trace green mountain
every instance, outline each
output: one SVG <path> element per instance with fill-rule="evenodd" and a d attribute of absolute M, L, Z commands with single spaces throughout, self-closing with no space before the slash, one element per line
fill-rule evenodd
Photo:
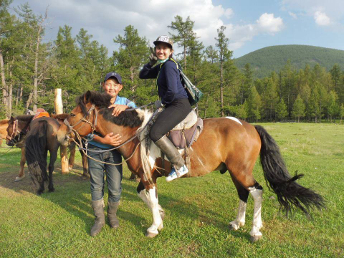
<path fill-rule="evenodd" d="M 279 72 L 284 67 L 288 60 L 290 60 L 292 66 L 297 70 L 304 69 L 306 64 L 308 64 L 312 67 L 317 63 L 328 70 L 332 68 L 334 64 L 338 64 L 343 71 L 344 67 L 344 51 L 335 49 L 303 45 L 282 45 L 278 46 L 266 47 L 252 52 L 234 60 L 235 64 L 239 69 L 243 69 L 246 64 L 250 62 L 251 68 L 254 72 L 254 77 L 261 78 L 269 76 L 272 71 Z"/>

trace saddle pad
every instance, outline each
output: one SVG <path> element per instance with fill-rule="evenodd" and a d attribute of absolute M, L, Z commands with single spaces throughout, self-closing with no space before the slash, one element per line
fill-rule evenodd
<path fill-rule="evenodd" d="M 172 142 L 178 149 L 183 149 L 187 147 L 189 147 L 196 141 L 203 129 L 203 120 L 200 118 L 198 118 L 197 121 L 191 128 L 182 130 L 178 130 L 174 129 L 170 131 L 167 135 L 168 137 Z"/>

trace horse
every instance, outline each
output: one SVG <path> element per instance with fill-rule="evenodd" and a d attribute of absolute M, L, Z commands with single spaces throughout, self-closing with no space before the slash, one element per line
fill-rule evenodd
<path fill-rule="evenodd" d="M 245 224 L 246 204 L 250 193 L 254 198 L 253 225 L 250 233 L 252 242 L 259 240 L 262 236 L 261 230 L 263 224 L 261 217 L 263 187 L 253 177 L 253 169 L 259 155 L 265 179 L 269 188 L 276 193 L 280 206 L 288 215 L 298 209 L 308 215 L 312 208 L 322 209 L 325 205 L 322 196 L 309 189 L 302 186 L 295 181 L 304 175 L 290 176 L 276 142 L 263 127 L 258 125 L 254 126 L 242 120 L 230 117 L 204 119 L 204 128 L 198 139 L 188 150 L 191 165 L 188 174 L 183 177 L 198 177 L 213 171 L 218 170 L 223 174 L 228 171 L 237 190 L 239 198 L 239 205 L 236 219 L 230 222 L 230 229 L 237 230 Z M 149 149 L 149 158 L 146 154 L 148 124 L 151 114 L 146 110 L 136 109 L 122 112 L 118 117 L 112 116 L 112 109 L 108 109 L 111 97 L 105 94 L 89 91 L 79 97 L 77 106 L 73 109 L 58 133 L 59 140 L 64 141 L 63 136 L 77 134 L 82 137 L 95 130 L 103 135 L 111 132 L 120 134 L 124 140 L 118 147 L 118 151 L 122 154 L 130 170 L 141 178 L 137 188 L 138 195 L 148 206 L 152 210 L 153 224 L 147 229 L 146 236 L 151 238 L 156 236 L 163 227 L 164 211 L 158 202 L 157 185 L 157 178 L 161 176 L 167 176 L 172 166 L 167 160 L 163 161 L 161 153 L 157 146 L 151 142 Z M 149 170 L 145 169 L 145 156 L 147 158 Z"/>
<path fill-rule="evenodd" d="M 36 123 L 33 123 L 33 115 L 20 115 L 22 116 L 12 117 L 8 120 L 7 131 L 7 144 L 10 146 L 14 146 L 21 147 L 22 151 L 21 161 L 20 163 L 21 167 L 20 172 L 15 181 L 18 181 L 25 177 L 24 170 L 24 166 L 28 155 L 31 157 L 31 161 L 28 160 L 28 164 L 39 161 L 44 164 L 43 160 L 45 160 L 45 165 L 42 165 L 42 168 L 47 165 L 46 164 L 47 153 L 42 152 L 37 145 L 42 140 L 37 137 L 33 136 L 34 132 L 37 135 Z M 40 131 L 40 136 L 46 135 L 49 142 L 45 146 L 41 145 L 42 149 L 47 147 L 50 153 L 50 157 L 49 174 L 51 174 L 53 170 L 57 155 L 57 150 L 60 145 L 57 141 L 56 136 L 56 131 L 62 122 L 61 118 L 53 116 L 55 118 L 41 119 L 41 124 L 45 121 L 48 122 L 53 130 L 44 128 L 42 133 Z M 40 194 L 44 191 L 44 185 L 40 174 L 38 173 L 46 174 L 46 168 L 41 170 L 43 171 L 34 173 L 30 171 L 30 165 L 29 170 L 33 176 L 39 179 L 38 180 L 40 187 L 37 193 Z M 70 170 L 73 166 L 75 157 L 75 144 L 71 143 L 68 147 L 70 151 L 69 164 Z M 83 172 L 83 176 L 88 177 L 88 166 L 87 159 L 82 153 Z M 51 183 L 49 183 L 50 191 L 54 190 L 52 183 L 52 177 L 51 179 Z M 30 141 L 27 143 L 27 137 L 30 136 Z M 60 151 L 61 157 L 64 155 L 63 151 Z M 26 154 L 27 150 L 32 151 L 28 154 Z M 42 175 L 46 179 L 46 175 Z M 36 146 L 33 150 L 33 146 Z M 26 146 L 28 144 L 31 146 Z"/>
<path fill-rule="evenodd" d="M 12 146 L 16 146 L 16 147 L 21 149 L 21 152 L 20 167 L 18 176 L 16 176 L 15 181 L 16 182 L 20 181 L 25 177 L 24 168 L 26 162 L 25 153 L 25 135 L 28 131 L 29 125 L 32 120 L 34 116 L 32 115 L 21 115 L 16 118 L 10 117 L 12 118 L 8 119 L 6 123 L 4 123 L 4 126 L 6 126 L 6 141 L 7 145 Z"/>
<path fill-rule="evenodd" d="M 6 130 L 7 128 L 9 119 L 3 119 L 5 120 L 0 120 L 0 148 L 2 145 L 2 140 L 5 139 L 6 139 L 7 135 L 7 130 Z"/>

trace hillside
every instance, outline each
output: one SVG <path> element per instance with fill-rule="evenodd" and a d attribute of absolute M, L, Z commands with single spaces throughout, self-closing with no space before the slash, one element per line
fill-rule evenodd
<path fill-rule="evenodd" d="M 261 78 L 269 75 L 273 71 L 279 72 L 285 65 L 288 59 L 290 60 L 292 65 L 297 69 L 303 69 L 307 63 L 312 67 L 317 63 L 328 70 L 332 68 L 334 64 L 338 64 L 344 70 L 344 51 L 341 50 L 319 47 L 303 45 L 281 45 L 279 46 L 273 46 L 260 49 L 245 55 L 234 60 L 237 67 L 240 69 L 244 68 L 245 64 L 250 63 L 251 67 L 254 72 L 254 77 Z"/>

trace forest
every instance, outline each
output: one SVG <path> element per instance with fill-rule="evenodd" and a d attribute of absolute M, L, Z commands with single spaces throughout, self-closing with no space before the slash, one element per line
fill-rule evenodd
<path fill-rule="evenodd" d="M 116 71 L 123 77 L 123 88 L 121 95 L 133 100 L 139 106 L 158 100 L 155 80 L 140 80 L 138 74 L 143 65 L 148 62 L 150 42 L 131 25 L 125 27 L 122 34 L 114 36 L 113 43 L 118 45 L 118 50 L 110 54 L 106 47 L 99 44 L 84 28 L 73 38 L 72 27 L 68 25 L 60 27 L 54 41 L 50 42 L 44 41 L 44 35 L 49 17 L 49 10 L 44 14 L 35 14 L 27 3 L 15 8 L 15 15 L 8 12 L 12 0 L 2 0 L 0 8 L 0 75 L 1 79 L 0 104 L 0 119 L 24 113 L 28 109 L 35 110 L 40 107 L 54 113 L 54 90 L 60 87 L 63 91 L 64 112 L 69 112 L 75 105 L 76 97 L 88 90 L 100 90 L 103 77 L 107 72 Z M 301 122 L 342 121 L 344 114 L 344 73 L 339 64 L 333 63 L 330 69 L 317 64 L 307 64 L 301 69 L 294 67 L 288 58 L 279 71 L 273 71 L 266 77 L 258 78 L 254 75 L 255 71 L 248 62 L 240 70 L 236 65 L 228 45 L 230 39 L 226 37 L 226 29 L 223 25 L 218 29 L 214 46 L 204 46 L 194 31 L 194 22 L 189 17 L 185 19 L 177 15 L 167 29 L 177 48 L 183 51 L 173 56 L 181 65 L 184 72 L 190 79 L 205 95 L 198 104 L 199 115 L 203 118 L 209 117 L 234 116 L 251 122 L 266 121 L 292 121 Z"/>

